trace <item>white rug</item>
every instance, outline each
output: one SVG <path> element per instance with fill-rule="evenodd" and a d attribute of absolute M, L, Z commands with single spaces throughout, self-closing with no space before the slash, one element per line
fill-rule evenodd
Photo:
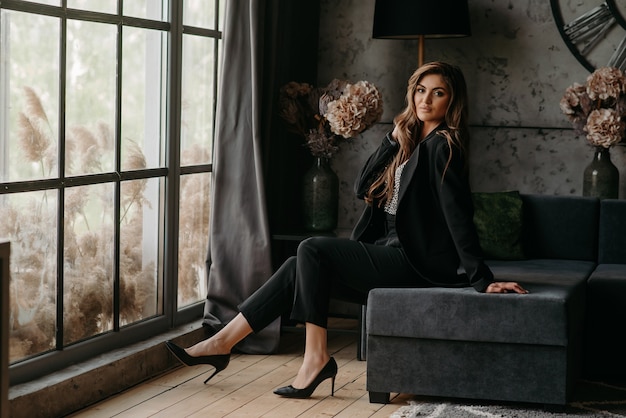
<path fill-rule="evenodd" d="M 575 399 L 560 412 L 550 412 L 543 409 L 541 405 L 512 403 L 479 402 L 463 400 L 427 397 L 416 397 L 407 405 L 402 407 L 391 415 L 391 418 L 473 418 L 477 417 L 496 418 L 510 418 L 525 417 L 534 418 L 585 417 L 626 417 L 626 386 L 617 386 L 595 382 L 582 382 L 575 395 Z"/>

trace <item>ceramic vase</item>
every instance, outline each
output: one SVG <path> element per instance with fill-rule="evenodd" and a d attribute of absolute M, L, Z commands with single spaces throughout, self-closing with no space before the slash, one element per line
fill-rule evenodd
<path fill-rule="evenodd" d="M 600 147 L 595 147 L 593 161 L 584 169 L 583 184 L 583 196 L 597 197 L 601 199 L 613 198 L 614 199 L 618 198 L 619 190 L 619 172 L 617 168 L 611 161 L 610 152 L 610 148 Z"/>
<path fill-rule="evenodd" d="M 338 209 L 338 190 L 339 184 L 337 175 L 330 166 L 328 159 L 324 158 L 316 157 L 311 168 L 305 174 L 303 179 L 302 194 L 302 200 L 304 228 L 310 231 L 325 232 L 333 231 L 337 227 Z"/>

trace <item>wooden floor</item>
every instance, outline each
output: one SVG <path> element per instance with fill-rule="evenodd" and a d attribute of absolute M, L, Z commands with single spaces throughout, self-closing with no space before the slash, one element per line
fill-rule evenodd
<path fill-rule="evenodd" d="M 209 366 L 183 367 L 176 369 L 72 415 L 76 417 L 238 417 L 387 417 L 406 404 L 411 396 L 393 394 L 389 405 L 370 404 L 366 388 L 366 362 L 357 360 L 357 333 L 330 331 L 328 344 L 331 354 L 337 361 L 339 369 L 335 384 L 335 396 L 331 398 L 331 383 L 329 379 L 320 384 L 310 399 L 299 400 L 282 398 L 272 393 L 274 388 L 290 384 L 294 379 L 302 360 L 304 331 L 291 329 L 284 332 L 278 353 L 271 355 L 256 355 L 234 354 L 228 367 L 205 385 L 202 383 L 213 369 Z"/>

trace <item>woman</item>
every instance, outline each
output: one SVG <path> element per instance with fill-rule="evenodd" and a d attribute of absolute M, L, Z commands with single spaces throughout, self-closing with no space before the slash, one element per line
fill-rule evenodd
<path fill-rule="evenodd" d="M 452 287 L 473 286 L 478 292 L 495 293 L 528 293 L 519 284 L 512 282 L 495 282 L 490 270 L 484 263 L 473 221 L 473 209 L 467 173 L 467 149 L 469 140 L 466 84 L 460 68 L 441 62 L 432 62 L 417 69 L 408 82 L 406 98 L 407 106 L 394 120 L 395 126 L 368 160 L 360 173 L 355 186 L 356 195 L 367 203 L 364 213 L 354 229 L 352 239 L 325 237 L 309 238 L 301 243 L 295 257 L 289 258 L 265 284 L 239 306 L 240 313 L 217 334 L 187 349 L 182 348 L 168 341 L 167 347 L 186 365 L 211 364 L 216 370 L 206 381 L 227 366 L 232 348 L 250 333 L 259 331 L 282 314 L 291 310 L 291 319 L 305 323 L 306 334 L 304 360 L 292 385 L 274 390 L 277 395 L 298 398 L 309 397 L 322 380 L 332 379 L 332 395 L 338 366 L 327 350 L 327 320 L 330 297 L 364 304 L 370 289 L 378 287 Z"/>

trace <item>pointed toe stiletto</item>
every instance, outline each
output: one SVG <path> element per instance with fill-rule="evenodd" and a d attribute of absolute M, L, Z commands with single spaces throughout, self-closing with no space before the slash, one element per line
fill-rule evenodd
<path fill-rule="evenodd" d="M 181 362 L 187 366 L 193 366 L 203 364 L 211 365 L 216 369 L 204 382 L 205 385 L 213 376 L 222 371 L 228 366 L 230 359 L 230 354 L 217 355 L 201 356 L 195 357 L 191 356 L 181 347 L 170 341 L 166 341 L 165 344 L 172 354 Z"/>
<path fill-rule="evenodd" d="M 274 393 L 283 397 L 304 399 L 305 398 L 309 398 L 321 382 L 329 378 L 331 379 L 331 396 L 334 396 L 334 386 L 338 368 L 336 362 L 332 356 L 327 363 L 318 374 L 310 385 L 305 388 L 299 389 L 295 388 L 291 385 L 279 388 L 273 391 Z"/>

